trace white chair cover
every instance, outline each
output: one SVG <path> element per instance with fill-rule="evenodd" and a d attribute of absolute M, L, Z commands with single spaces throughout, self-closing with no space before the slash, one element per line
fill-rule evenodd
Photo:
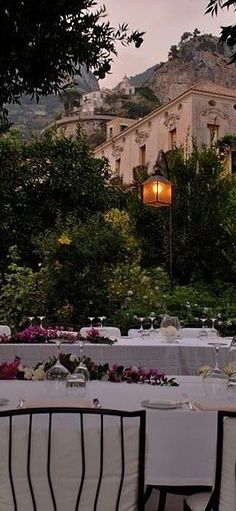
<path fill-rule="evenodd" d="M 99 333 L 99 335 L 107 337 L 114 339 L 121 337 L 121 332 L 119 328 L 117 327 L 109 327 L 103 326 L 105 327 L 94 327 Z M 80 334 L 84 337 L 86 337 L 88 333 L 91 329 L 88 325 L 88 327 L 82 327 L 80 330 Z"/>
<path fill-rule="evenodd" d="M 121 427 L 120 417 L 104 416 L 103 442 L 101 445 L 101 421 L 100 416 L 90 415 L 83 415 L 83 441 L 81 435 L 80 415 L 67 413 L 63 415 L 59 412 L 57 416 L 53 414 L 50 428 L 47 416 L 41 414 L 35 415 L 33 411 L 31 431 L 29 424 L 29 415 L 16 416 L 12 420 L 12 435 L 9 429 L 9 417 L 0 417 L 0 511 L 11 511 L 15 509 L 10 481 L 9 466 L 9 457 L 12 474 L 12 479 L 18 510 L 30 511 L 34 509 L 32 502 L 32 493 L 35 499 L 37 511 L 54 511 L 50 489 L 47 468 L 49 463 L 49 473 L 57 511 L 73 511 L 77 509 L 76 502 L 83 474 L 83 466 L 85 466 L 84 475 L 85 476 L 78 508 L 79 511 L 93 511 L 95 507 L 96 493 L 98 491 L 98 503 L 97 510 L 108 511 L 115 510 L 123 466 L 124 464 L 124 475 L 119 507 L 119 511 L 137 511 L 142 508 L 138 504 L 139 446 L 139 422 L 131 417 L 128 423 L 125 416 L 123 430 L 124 452 L 124 460 L 121 451 Z M 101 458 L 103 462 L 101 484 L 98 490 L 99 474 L 101 474 Z M 29 476 L 31 480 L 32 492 L 30 491 Z M 11 442 L 11 452 L 9 455 L 9 442 Z M 49 438 L 52 444 L 49 449 Z"/>
<path fill-rule="evenodd" d="M 236 449 L 236 416 L 232 417 L 223 417 L 223 440 L 222 438 L 223 445 L 221 477 L 216 480 L 215 485 L 220 485 L 219 509 L 219 511 L 234 511 L 236 503 L 236 486 L 235 471 Z M 204 511 L 207 501 L 206 493 L 204 498 L 201 493 L 198 495 L 194 495 L 185 500 L 190 511 Z M 215 462 L 219 464 L 219 459 Z M 219 453 L 217 453 L 217 458 L 219 457 Z M 208 501 L 209 499 L 209 493 L 208 495 Z"/>
<path fill-rule="evenodd" d="M 0 335 L 5 335 L 10 336 L 11 334 L 11 330 L 9 326 L 7 325 L 0 325 Z"/>

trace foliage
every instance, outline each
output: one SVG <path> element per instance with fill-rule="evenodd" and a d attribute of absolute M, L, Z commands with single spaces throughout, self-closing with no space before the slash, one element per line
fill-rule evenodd
<path fill-rule="evenodd" d="M 234 23 L 233 25 L 229 25 L 221 28 L 221 36 L 220 41 L 227 44 L 232 51 L 231 63 L 236 61 L 236 53 L 234 49 L 236 42 L 236 26 Z M 218 14 L 218 8 L 224 9 L 228 9 L 231 7 L 233 7 L 235 11 L 236 4 L 235 0 L 209 0 L 206 10 L 206 13 L 211 13 L 212 17 L 213 16 Z"/>
<path fill-rule="evenodd" d="M 200 150 L 194 149 L 190 157 L 185 160 L 183 150 L 177 149 L 170 154 L 169 159 L 171 174 L 171 179 L 174 185 L 173 226 L 173 242 L 174 274 L 179 283 L 187 283 L 191 281 L 199 281 L 212 282 L 216 277 L 228 281 L 234 280 L 236 275 L 235 259 L 236 243 L 235 218 L 236 214 L 236 202 L 235 198 L 236 186 L 235 180 L 229 175 L 225 175 L 224 168 L 215 150 L 204 148 Z"/>
<path fill-rule="evenodd" d="M 30 0 L 13 3 L 9 0 L 5 0 L 0 6 L 0 74 L 1 78 L 0 91 L 0 105 L 3 125 L 7 123 L 7 110 L 3 108 L 4 104 L 18 101 L 23 94 L 39 97 L 57 93 L 75 74 L 80 72 L 80 66 L 84 65 L 100 78 L 104 78 L 111 68 L 112 56 L 116 54 L 116 42 L 120 41 L 125 45 L 132 43 L 138 48 L 142 43 L 143 32 L 135 31 L 131 32 L 127 24 L 121 24 L 116 30 L 106 19 L 106 11 L 104 6 L 97 8 L 98 2 L 94 0 L 62 0 L 58 2 L 52 2 L 49 10 L 47 1 L 42 1 L 35 4 L 34 0 Z"/>
<path fill-rule="evenodd" d="M 83 221 L 95 211 L 105 211 L 113 204 L 114 192 L 106 186 L 109 174 L 107 161 L 95 159 L 87 145 L 83 134 L 79 131 L 76 141 L 62 136 L 58 137 L 53 131 L 49 131 L 40 138 L 34 138 L 28 143 L 23 142 L 20 136 L 15 132 L 0 137 L 0 215 L 1 221 L 0 225 L 1 265 L 3 269 L 6 265 L 6 257 L 10 247 L 16 244 L 20 256 L 25 264 L 34 267 L 40 262 L 35 253 L 33 240 L 35 235 L 53 227 L 59 214 L 63 219 L 72 213 L 78 220 Z"/>
<path fill-rule="evenodd" d="M 143 97 L 149 101 L 155 103 L 157 103 L 158 106 L 160 103 L 158 99 L 153 91 L 153 90 L 146 86 L 147 87 L 142 86 L 137 88 L 136 89 L 137 94 Z"/>
<path fill-rule="evenodd" d="M 92 312 L 98 315 L 107 299 L 107 291 L 108 281 L 112 274 L 116 265 L 122 260 L 129 256 L 126 239 L 121 230 L 101 215 L 97 214 L 86 222 L 78 224 L 76 220 L 71 218 L 66 222 L 59 221 L 54 230 L 50 231 L 39 237 L 37 241 L 40 258 L 42 262 L 41 273 L 47 298 L 47 307 L 49 314 L 56 318 L 64 307 L 71 313 L 68 319 L 71 323 L 76 323 L 79 317 L 82 322 Z M 68 238 L 71 243 L 61 243 L 62 234 Z"/>
<path fill-rule="evenodd" d="M 0 306 L 0 322 L 3 323 L 8 324 L 13 328 L 23 325 L 26 321 L 28 316 L 42 314 L 44 311 L 45 296 L 41 284 L 40 279 L 41 277 L 39 272 L 35 272 L 30 268 L 19 264 L 19 257 L 18 259 L 14 246 L 10 252 L 11 260 L 6 274 L 5 275 L 5 282 L 1 289 Z"/>

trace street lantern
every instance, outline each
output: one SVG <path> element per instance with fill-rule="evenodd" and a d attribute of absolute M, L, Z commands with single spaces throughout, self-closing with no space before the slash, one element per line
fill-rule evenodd
<path fill-rule="evenodd" d="M 148 178 L 142 185 L 142 196 L 143 204 L 154 207 L 172 206 L 173 190 L 173 186 L 171 182 L 164 176 L 159 175 L 155 175 Z"/>

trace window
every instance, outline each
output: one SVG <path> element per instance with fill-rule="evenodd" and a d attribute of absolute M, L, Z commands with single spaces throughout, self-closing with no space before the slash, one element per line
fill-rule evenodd
<path fill-rule="evenodd" d="M 109 130 L 109 138 L 112 138 L 113 136 L 113 127 L 110 127 Z"/>
<path fill-rule="evenodd" d="M 209 124 L 207 125 L 209 132 L 209 143 L 210 147 L 214 146 L 218 140 L 219 136 L 219 126 L 214 124 Z"/>
<path fill-rule="evenodd" d="M 232 151 L 231 154 L 231 169 L 232 175 L 233 173 L 236 177 L 236 151 Z"/>
<path fill-rule="evenodd" d="M 115 168 L 116 174 L 118 174 L 119 176 L 120 173 L 121 159 L 119 158 L 117 158 L 115 162 Z"/>
<path fill-rule="evenodd" d="M 176 134 L 176 129 L 177 128 L 173 129 L 169 132 L 169 145 L 170 149 L 174 149 L 176 145 L 176 138 L 177 138 L 176 136 L 177 132 Z"/>
<path fill-rule="evenodd" d="M 139 152 L 139 164 L 142 165 L 146 165 L 146 145 L 142 145 L 141 147 L 140 145 Z"/>

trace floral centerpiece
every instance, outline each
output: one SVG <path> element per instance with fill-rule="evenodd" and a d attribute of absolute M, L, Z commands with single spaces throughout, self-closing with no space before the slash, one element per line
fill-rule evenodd
<path fill-rule="evenodd" d="M 171 325 L 168 326 L 160 328 L 160 334 L 164 336 L 166 339 L 173 340 L 180 336 L 179 335 L 177 328 Z"/>
<path fill-rule="evenodd" d="M 107 344 L 112 345 L 117 341 L 110 339 L 111 338 L 105 336 L 101 336 L 98 329 L 92 327 L 92 328 L 87 330 L 86 335 L 86 337 L 80 337 L 81 340 L 95 344 Z"/>
<path fill-rule="evenodd" d="M 47 329 L 39 326 L 30 326 L 22 331 L 16 334 L 11 336 L 3 335 L 0 336 L 0 342 L 3 343 L 33 343 L 31 344 L 38 343 L 47 343 L 58 338 L 62 339 L 68 342 L 74 342 L 77 338 L 73 332 L 65 332 L 57 328 L 52 329 L 51 327 Z"/>
<path fill-rule="evenodd" d="M 110 369 L 108 364 L 97 364 L 88 357 L 84 357 L 81 359 L 73 354 L 66 354 L 60 353 L 60 361 L 72 374 L 81 361 L 87 368 L 90 375 L 90 380 L 101 380 L 111 382 L 117 382 L 138 383 L 165 386 L 179 386 L 174 377 L 168 379 L 163 373 L 159 373 L 157 369 L 146 369 L 139 367 L 130 367 L 126 368 L 121 365 L 113 365 Z M 56 361 L 56 357 L 50 357 L 47 361 L 38 363 L 33 367 L 23 367 L 20 358 L 16 357 L 13 362 L 5 362 L 0 365 L 0 379 L 4 379 L 9 380 L 13 379 L 28 380 L 44 380 L 45 376 L 47 370 L 54 365 Z"/>

